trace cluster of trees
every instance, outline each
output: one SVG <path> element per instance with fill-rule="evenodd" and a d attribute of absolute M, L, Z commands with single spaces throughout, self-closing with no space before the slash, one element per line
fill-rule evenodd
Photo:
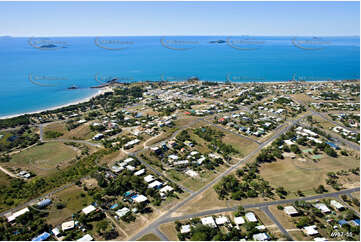
<path fill-rule="evenodd" d="M 273 197 L 273 189 L 267 181 L 263 180 L 258 173 L 258 169 L 256 163 L 248 163 L 246 166 L 236 171 L 238 178 L 233 175 L 229 175 L 224 177 L 219 183 L 214 186 L 214 188 L 220 199 L 229 198 L 236 200 L 240 200 L 244 198 L 248 198 L 257 197 L 260 195 L 264 197 Z"/>
<path fill-rule="evenodd" d="M 210 128 L 212 127 L 207 126 L 195 129 L 194 132 L 196 135 L 211 143 L 207 146 L 212 150 L 215 151 L 224 155 L 224 156 L 228 156 L 231 154 L 235 154 L 239 153 L 239 151 L 235 149 L 232 145 L 222 142 L 222 137 L 223 139 L 224 135 L 221 131 Z"/>
<path fill-rule="evenodd" d="M 28 212 L 16 218 L 15 223 L 16 224 L 10 225 L 4 217 L 0 217 L 0 241 L 13 241 L 17 240 L 26 241 L 31 241 L 35 237 L 46 231 L 51 231 L 51 226 L 46 223 L 46 218 L 49 213 L 36 210 L 30 207 L 29 208 L 30 212 Z"/>
<path fill-rule="evenodd" d="M 289 99 L 284 97 L 280 97 L 280 99 L 279 97 L 275 103 L 280 104 L 284 105 L 282 104 L 288 104 L 292 101 Z"/>
<path fill-rule="evenodd" d="M 8 128 L 13 127 L 15 127 L 21 125 L 26 125 L 30 124 L 29 116 L 27 115 L 23 115 L 21 116 L 5 119 L 1 119 L 0 122 L 0 129 Z"/>
<path fill-rule="evenodd" d="M 130 96 L 134 98 L 138 98 L 143 96 L 144 91 L 142 87 L 138 86 L 134 86 L 130 87 L 120 88 L 115 89 L 115 95 L 124 96 Z"/>
<path fill-rule="evenodd" d="M 57 131 L 49 130 L 47 131 L 45 131 L 44 134 L 46 138 L 52 139 L 57 138 L 63 135 L 63 133 Z"/>
<path fill-rule="evenodd" d="M 39 140 L 39 135 L 33 132 L 31 128 L 27 126 L 25 126 L 13 131 L 9 131 L 9 133 L 5 133 L 7 138 L 4 142 L 0 142 L 0 152 L 8 151 L 14 148 L 25 148 L 34 144 L 38 142 Z"/>

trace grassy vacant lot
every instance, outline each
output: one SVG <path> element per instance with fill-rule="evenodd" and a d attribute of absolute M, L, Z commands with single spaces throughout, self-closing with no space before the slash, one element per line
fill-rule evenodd
<path fill-rule="evenodd" d="M 0 187 L 2 186 L 6 186 L 10 184 L 10 180 L 11 178 L 6 174 L 2 171 L 0 171 Z"/>
<path fill-rule="evenodd" d="M 317 100 L 315 100 L 306 94 L 300 93 L 301 94 L 296 94 L 290 95 L 293 99 L 299 102 L 306 104 L 308 104 L 312 102 L 317 102 Z"/>
<path fill-rule="evenodd" d="M 70 139 L 87 140 L 92 138 L 95 134 L 95 132 L 91 131 L 89 125 L 90 124 L 85 124 L 81 125 L 78 127 L 69 131 L 66 128 L 66 127 L 65 123 L 54 123 L 48 125 L 44 127 L 44 133 L 50 130 L 59 132 L 64 134 L 58 138 L 66 139 Z"/>
<path fill-rule="evenodd" d="M 152 233 L 145 235 L 136 241 L 161 241 L 161 239 L 157 237 L 157 236 Z"/>
<path fill-rule="evenodd" d="M 34 172 L 38 172 L 45 173 L 43 172 L 56 169 L 57 165 L 66 165 L 67 162 L 75 157 L 77 153 L 73 148 L 62 143 L 54 142 L 51 142 L 35 146 L 16 154 L 12 156 L 10 161 L 7 165 L 33 170 Z"/>
<path fill-rule="evenodd" d="M 341 156 L 337 158 L 334 158 L 324 155 L 322 159 L 317 162 L 313 162 L 312 160 L 301 161 L 297 159 L 286 158 L 282 160 L 278 160 L 274 162 L 262 164 L 260 168 L 260 175 L 274 187 L 283 186 L 286 190 L 294 192 L 300 190 L 307 195 L 314 194 L 313 188 L 315 188 L 319 185 L 325 185 L 326 189 L 332 190 L 331 186 L 326 186 L 325 182 L 328 172 L 333 171 L 335 172 L 344 169 L 359 167 L 359 160 L 349 156 L 347 157 Z M 354 178 L 348 183 L 353 183 L 357 182 Z M 343 185 L 347 188 L 347 183 Z"/>
<path fill-rule="evenodd" d="M 235 156 L 244 157 L 252 151 L 258 147 L 258 144 L 249 140 L 246 139 L 238 136 L 234 134 L 224 131 L 223 131 L 225 135 L 222 139 L 222 140 L 224 143 L 232 145 L 234 148 L 240 152 L 240 154 Z"/>
<path fill-rule="evenodd" d="M 167 236 L 168 239 L 172 241 L 179 241 L 178 237 L 177 236 L 177 231 L 176 231 L 174 222 L 170 222 L 172 223 L 167 223 L 160 225 L 160 227 L 159 228 L 162 233 Z"/>
<path fill-rule="evenodd" d="M 91 197 L 86 194 L 81 187 L 73 186 L 55 194 L 52 198 L 52 204 L 49 210 L 49 215 L 47 221 L 49 224 L 56 225 L 63 222 L 68 218 L 72 216 L 72 214 L 78 211 L 87 206 L 93 202 Z M 55 205 L 59 203 L 65 204 L 65 208 L 61 209 L 57 209 Z"/>

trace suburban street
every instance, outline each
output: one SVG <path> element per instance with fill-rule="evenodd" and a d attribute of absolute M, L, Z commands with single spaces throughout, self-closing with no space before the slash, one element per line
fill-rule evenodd
<path fill-rule="evenodd" d="M 313 111 L 302 115 L 296 119 L 287 121 L 276 128 L 273 135 L 262 143 L 251 138 L 232 131 L 215 124 L 210 119 L 215 116 L 201 117 L 194 120 L 181 127 L 174 132 L 167 138 L 152 145 L 143 145 L 143 149 L 133 152 L 122 151 L 126 154 L 137 157 L 140 162 L 157 175 L 173 182 L 178 185 L 181 189 L 190 195 L 179 202 L 164 214 L 154 220 L 144 228 L 143 228 L 130 238 L 130 240 L 136 240 L 149 233 L 153 233 L 163 240 L 169 240 L 159 229 L 160 224 L 181 220 L 224 212 L 235 211 L 238 207 L 224 208 L 204 211 L 200 212 L 176 217 L 172 217 L 173 213 L 217 183 L 221 178 L 231 173 L 241 165 L 249 161 L 262 149 L 268 145 L 306 117 L 313 115 L 318 115 L 322 118 L 327 119 L 318 112 Z M 258 147 L 236 163 L 220 174 L 210 182 L 197 191 L 193 191 L 183 186 L 178 184 L 153 167 L 138 154 L 144 150 L 164 143 L 176 137 L 181 131 L 191 127 L 201 121 L 205 121 L 210 125 L 231 133 L 251 141 L 257 143 Z M 359 191 L 360 188 L 355 188 L 332 193 L 322 194 L 309 197 L 302 197 L 294 199 L 287 199 L 254 204 L 247 204 L 243 206 L 245 209 L 258 208 L 262 210 L 273 222 L 288 239 L 292 240 L 292 238 L 285 228 L 281 225 L 269 210 L 267 206 L 290 203 L 303 200 L 303 201 L 333 197 L 345 194 L 349 195 L 353 192 Z M 102 145 L 93 143 L 89 141 L 81 140 L 55 139 L 44 141 L 43 136 L 43 127 L 49 124 L 39 124 L 40 134 L 40 140 L 44 142 L 75 142 L 102 148 Z M 1 216 L 9 212 L 17 210 L 30 205 L 42 198 L 48 197 L 74 184 L 67 184 L 38 198 L 32 200 L 22 205 L 4 212 L 0 213 Z M 360 148 L 356 145 L 349 141 L 341 140 L 353 149 Z M 156 137 L 153 137 L 144 142 L 146 143 Z"/>

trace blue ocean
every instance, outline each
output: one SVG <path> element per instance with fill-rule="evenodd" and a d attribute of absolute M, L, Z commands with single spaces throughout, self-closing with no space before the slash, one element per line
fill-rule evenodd
<path fill-rule="evenodd" d="M 121 82 L 150 81 L 176 81 L 185 80 L 191 77 L 197 77 L 202 80 L 216 81 L 253 82 L 300 80 L 311 81 L 354 79 L 360 79 L 360 37 L 269 37 L 235 36 L 231 37 L 223 36 L 169 36 L 167 37 L 94 37 L 26 38 L 0 37 L 0 116 L 36 111 L 69 103 L 82 99 L 95 93 L 98 89 L 90 88 L 116 78 Z M 68 87 L 78 87 L 72 89 Z"/>

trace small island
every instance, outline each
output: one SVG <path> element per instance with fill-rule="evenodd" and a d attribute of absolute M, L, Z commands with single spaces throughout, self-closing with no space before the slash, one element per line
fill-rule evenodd
<path fill-rule="evenodd" d="M 224 40 L 214 40 L 216 41 L 211 41 L 208 43 L 215 44 L 213 43 L 220 44 L 227 42 Z"/>

